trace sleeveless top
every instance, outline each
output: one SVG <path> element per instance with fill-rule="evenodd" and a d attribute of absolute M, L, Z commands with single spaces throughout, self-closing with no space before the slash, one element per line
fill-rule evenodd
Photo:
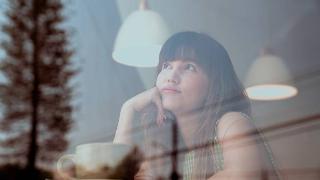
<path fill-rule="evenodd" d="M 213 154 L 214 162 L 214 173 L 216 173 L 219 171 L 223 170 L 224 166 L 224 161 L 221 146 L 218 142 L 216 137 L 215 139 L 212 139 L 212 144 L 214 144 L 213 149 L 214 147 L 214 156 Z M 193 162 L 195 158 L 195 156 L 194 151 L 191 151 L 185 154 L 185 160 L 183 164 L 183 180 L 190 180 L 192 179 L 191 176 L 193 168 Z"/>
<path fill-rule="evenodd" d="M 224 162 L 222 149 L 221 145 L 218 140 L 217 134 L 216 134 L 219 121 L 219 120 L 216 121 L 215 130 L 213 136 L 211 140 L 211 144 L 213 144 L 214 154 L 213 152 L 214 166 L 213 168 L 214 174 L 224 169 Z M 194 151 L 189 151 L 189 152 L 185 154 L 185 159 L 183 165 L 183 180 L 190 180 L 192 179 L 191 174 L 192 176 L 193 166 L 193 162 L 195 158 L 195 154 Z M 268 155 L 269 160 L 270 158 L 271 165 L 274 169 L 277 179 L 281 179 L 279 173 L 275 168 L 276 167 L 274 161 L 271 149 L 265 140 L 261 133 L 259 133 L 259 136 L 261 136 L 263 143 Z M 243 116 L 247 119 L 251 119 L 249 116 L 241 112 L 240 112 L 242 116 Z"/>
<path fill-rule="evenodd" d="M 217 135 L 218 134 L 214 133 L 212 138 L 210 144 L 213 144 L 214 154 L 213 153 L 214 163 L 214 169 L 213 167 L 214 173 L 216 173 L 219 171 L 223 170 L 224 165 L 224 161 L 223 157 L 221 144 L 219 144 Z M 188 151 L 190 152 L 186 153 L 185 158 L 183 165 L 183 180 L 190 180 L 192 179 L 191 174 L 192 176 L 193 166 L 193 162 L 195 158 L 195 154 L 194 151 Z M 217 120 L 215 128 L 215 132 L 217 132 L 217 126 L 218 122 Z"/>

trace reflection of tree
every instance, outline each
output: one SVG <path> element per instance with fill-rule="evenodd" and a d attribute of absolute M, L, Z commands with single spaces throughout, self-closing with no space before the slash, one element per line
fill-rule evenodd
<path fill-rule="evenodd" d="M 21 162 L 34 175 L 37 162 L 45 163 L 54 161 L 58 153 L 66 149 L 67 145 L 65 134 L 69 131 L 71 124 L 72 106 L 69 104 L 72 96 L 72 89 L 68 83 L 76 71 L 72 69 L 70 59 L 73 52 L 67 48 L 68 45 L 67 34 L 65 30 L 60 27 L 64 20 L 62 13 L 63 5 L 60 0 L 8 0 L 9 7 L 6 13 L 8 20 L 2 29 L 8 37 L 2 42 L 2 46 L 6 53 L 6 57 L 1 61 L 1 71 L 6 78 L 6 82 L 0 85 L 0 99 L 3 106 L 3 118 L 0 123 L 1 131 L 5 133 L 6 140 L 1 144 L 3 148 L 6 148 L 2 157 L 7 157 L 16 162 Z"/>

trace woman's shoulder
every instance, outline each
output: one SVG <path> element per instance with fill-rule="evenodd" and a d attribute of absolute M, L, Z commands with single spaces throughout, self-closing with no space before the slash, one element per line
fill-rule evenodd
<path fill-rule="evenodd" d="M 251 133 L 251 132 L 256 130 L 255 126 L 254 125 L 249 116 L 241 112 L 228 112 L 221 116 L 222 117 L 218 120 L 217 129 L 217 136 L 220 141 L 228 137 L 241 135 L 245 135 L 247 133 Z"/>

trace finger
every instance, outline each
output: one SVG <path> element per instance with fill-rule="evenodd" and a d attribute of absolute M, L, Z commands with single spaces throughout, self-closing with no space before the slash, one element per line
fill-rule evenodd
<path fill-rule="evenodd" d="M 156 88 L 155 90 L 153 98 L 154 96 L 154 102 L 156 106 L 158 111 L 157 114 L 157 120 L 156 120 L 158 125 L 161 126 L 164 122 L 164 111 L 162 103 L 161 96 L 158 90 Z"/>
<path fill-rule="evenodd" d="M 157 114 L 157 123 L 160 127 L 163 123 L 164 119 L 164 111 L 162 105 L 161 99 L 160 98 L 156 98 L 158 99 L 155 101 L 155 103 L 157 107 L 157 111 L 158 109 Z"/>

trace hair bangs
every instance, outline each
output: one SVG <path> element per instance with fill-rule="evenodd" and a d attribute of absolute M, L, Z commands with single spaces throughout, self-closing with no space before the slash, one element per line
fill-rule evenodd
<path fill-rule="evenodd" d="M 161 50 L 159 61 L 158 72 L 160 72 L 161 68 L 160 70 L 159 67 L 162 67 L 162 64 L 165 62 L 178 60 L 185 61 L 189 61 L 194 62 L 204 69 L 208 66 L 208 61 L 202 57 L 199 56 L 199 48 L 195 46 L 192 46 L 184 44 L 174 44 L 171 46 L 170 47 L 167 43 L 167 46 L 163 48 L 162 52 Z"/>

